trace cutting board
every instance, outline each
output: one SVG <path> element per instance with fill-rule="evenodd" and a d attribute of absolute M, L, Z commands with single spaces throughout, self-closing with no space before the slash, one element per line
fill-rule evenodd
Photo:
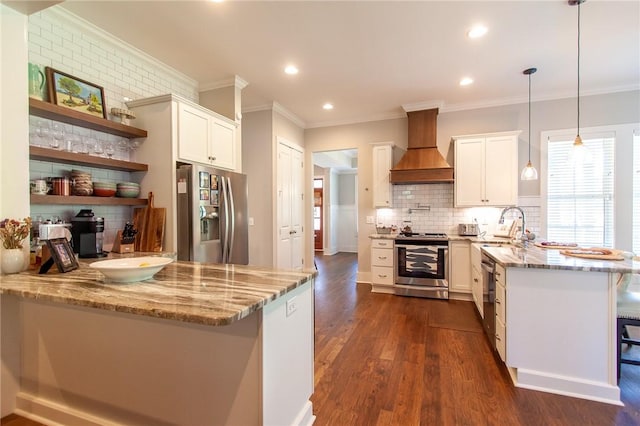
<path fill-rule="evenodd" d="M 621 250 L 601 248 L 595 247 L 597 248 L 575 248 L 568 250 L 560 250 L 561 254 L 568 256 L 583 258 L 603 260 L 625 260 Z M 606 254 L 600 254 L 596 252 L 602 251 L 604 250 L 610 252 Z"/>
<path fill-rule="evenodd" d="M 146 207 L 142 208 L 138 208 L 134 210 L 133 219 L 134 228 L 138 231 L 136 237 L 134 245 L 135 251 L 150 252 L 158 252 L 162 251 L 165 224 L 166 208 L 158 208 L 153 206 L 153 193 L 149 191 L 148 198 L 148 203 Z"/>
<path fill-rule="evenodd" d="M 541 248 L 550 249 L 572 249 L 574 250 L 580 248 L 576 245 L 568 245 L 560 243 L 554 244 L 548 244 L 544 245 L 539 242 L 535 242 L 534 245 Z"/>

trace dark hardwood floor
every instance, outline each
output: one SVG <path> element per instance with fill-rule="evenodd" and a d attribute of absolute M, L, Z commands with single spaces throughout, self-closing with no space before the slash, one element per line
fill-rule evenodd
<path fill-rule="evenodd" d="M 623 407 L 517 388 L 513 386 L 504 365 L 496 360 L 481 327 L 472 302 L 431 300 L 370 293 L 370 285 L 355 283 L 357 267 L 355 254 L 340 253 L 333 256 L 315 256 L 319 274 L 316 282 L 315 351 L 315 392 L 312 398 L 317 425 L 632 425 L 640 425 L 640 367 L 623 364 L 621 384 Z"/>
<path fill-rule="evenodd" d="M 333 256 L 316 256 L 319 271 L 315 294 L 315 392 L 312 397 L 317 426 L 386 425 L 467 425 L 471 426 L 482 425 L 640 425 L 640 367 L 623 364 L 621 384 L 623 407 L 515 388 L 503 364 L 497 361 L 485 337 L 471 302 L 431 300 L 370 293 L 370 285 L 355 284 L 357 267 L 355 254 L 340 253 Z M 39 426 L 35 422 L 11 414 L 0 423 L 9 426 Z"/>

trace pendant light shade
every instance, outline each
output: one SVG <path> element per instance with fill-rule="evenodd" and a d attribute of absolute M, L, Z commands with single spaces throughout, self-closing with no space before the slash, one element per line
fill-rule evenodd
<path fill-rule="evenodd" d="M 580 20 L 580 5 L 587 0 L 569 0 L 568 3 L 572 6 L 577 6 L 578 11 L 577 16 L 577 135 L 575 139 L 571 150 L 569 154 L 569 158 L 570 162 L 574 163 L 578 162 L 579 163 L 584 161 L 588 156 L 587 148 L 585 146 L 580 135 L 580 37 L 581 33 Z"/>
<path fill-rule="evenodd" d="M 528 163 L 523 169 L 521 173 L 521 180 L 538 180 L 538 174 L 537 170 L 533 166 L 531 162 L 531 75 L 537 71 L 537 68 L 530 68 L 523 71 L 523 74 L 528 76 L 529 80 L 528 108 L 528 129 L 529 127 L 528 136 Z"/>

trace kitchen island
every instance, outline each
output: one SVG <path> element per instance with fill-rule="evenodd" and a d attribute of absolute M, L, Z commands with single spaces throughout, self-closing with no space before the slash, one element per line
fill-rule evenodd
<path fill-rule="evenodd" d="M 616 318 L 617 284 L 624 273 L 640 273 L 640 262 L 629 259 L 616 261 L 612 260 L 584 259 L 561 254 L 559 250 L 532 247 L 500 246 L 486 246 L 481 250 L 496 262 L 496 274 L 504 273 L 503 280 L 505 294 L 500 298 L 500 285 L 496 291 L 496 300 L 506 305 L 496 308 L 496 316 L 505 315 L 502 331 L 496 320 L 496 335 L 505 339 L 502 343 L 506 353 L 501 354 L 516 386 L 620 405 L 620 390 L 617 384 L 617 353 Z"/>
<path fill-rule="evenodd" d="M 185 425 L 215 425 L 232 424 L 255 425 L 311 424 L 314 419 L 309 399 L 313 391 L 313 284 L 316 271 L 283 271 L 258 267 L 177 262 L 168 265 L 151 280 L 129 284 L 105 283 L 101 274 L 82 262 L 79 269 L 64 274 L 53 272 L 44 275 L 28 272 L 0 277 L 2 300 L 2 402 L 6 413 L 6 404 L 15 404 L 15 413 L 46 423 L 70 424 Z"/>

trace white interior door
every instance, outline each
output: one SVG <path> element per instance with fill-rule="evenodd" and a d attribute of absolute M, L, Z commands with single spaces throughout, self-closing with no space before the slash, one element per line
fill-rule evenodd
<path fill-rule="evenodd" d="M 301 269 L 303 265 L 304 248 L 303 217 L 303 152 L 283 143 L 278 143 L 277 173 L 277 244 L 276 251 L 277 267 L 287 269 Z"/>

